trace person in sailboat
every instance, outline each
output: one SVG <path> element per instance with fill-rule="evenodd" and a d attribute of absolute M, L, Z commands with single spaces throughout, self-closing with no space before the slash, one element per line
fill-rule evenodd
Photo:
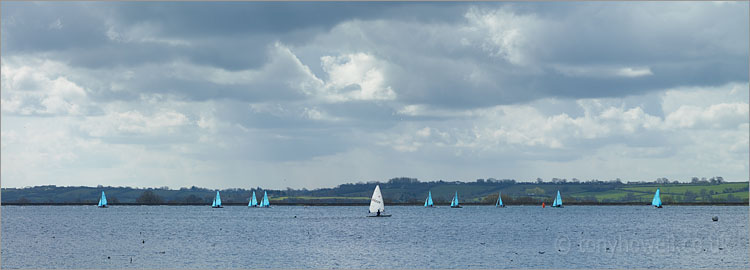
<path fill-rule="evenodd" d="M 379 216 L 380 216 L 380 210 L 377 210 L 377 211 L 376 215 Z"/>

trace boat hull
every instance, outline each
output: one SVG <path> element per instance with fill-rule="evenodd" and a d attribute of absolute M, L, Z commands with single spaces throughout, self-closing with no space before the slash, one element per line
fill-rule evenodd
<path fill-rule="evenodd" d="M 500 206 L 495 206 L 498 208 L 505 208 L 505 205 L 498 205 Z"/>
<path fill-rule="evenodd" d="M 655 208 L 662 208 L 662 206 L 655 206 Z"/>
<path fill-rule="evenodd" d="M 109 206 L 104 205 L 102 206 L 98 206 L 98 208 L 106 208 Z"/>
<path fill-rule="evenodd" d="M 212 208 L 224 208 L 221 206 L 212 206 Z"/>
<path fill-rule="evenodd" d="M 462 208 L 462 206 L 451 206 L 451 208 Z"/>
<path fill-rule="evenodd" d="M 550 207 L 559 208 L 563 208 L 563 206 L 559 205 L 561 206 L 552 206 Z"/>
<path fill-rule="evenodd" d="M 377 216 L 379 215 L 369 216 L 366 217 L 391 217 L 391 215 L 386 215 L 380 214 L 382 215 Z"/>

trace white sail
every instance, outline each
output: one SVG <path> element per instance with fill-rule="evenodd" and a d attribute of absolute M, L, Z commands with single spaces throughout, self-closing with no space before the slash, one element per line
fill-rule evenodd
<path fill-rule="evenodd" d="M 370 214 L 371 213 L 375 213 L 379 211 L 382 213 L 384 212 L 384 204 L 381 192 L 379 186 L 380 185 L 377 185 L 374 191 L 369 209 Z"/>

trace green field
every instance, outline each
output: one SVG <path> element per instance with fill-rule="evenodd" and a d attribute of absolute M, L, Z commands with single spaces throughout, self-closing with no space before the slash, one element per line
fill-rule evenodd
<path fill-rule="evenodd" d="M 349 197 L 341 196 L 343 197 L 331 196 L 323 196 L 319 197 L 307 196 L 281 196 L 279 197 L 272 197 L 268 199 L 271 201 L 286 201 L 291 199 L 306 200 L 362 200 L 369 201 L 371 197 Z"/>
<path fill-rule="evenodd" d="M 748 183 L 723 183 L 712 185 L 713 184 L 695 185 L 681 184 L 677 185 L 673 184 L 661 185 L 651 184 L 645 185 L 631 186 L 627 185 L 603 192 L 592 192 L 572 193 L 568 195 L 573 197 L 594 196 L 600 201 L 613 200 L 618 200 L 626 197 L 629 193 L 636 198 L 636 201 L 647 202 L 651 200 L 657 188 L 659 188 L 662 197 L 684 197 L 686 192 L 691 192 L 698 197 L 693 202 L 719 201 L 726 200 L 730 194 L 734 197 L 741 200 L 748 201 Z"/>

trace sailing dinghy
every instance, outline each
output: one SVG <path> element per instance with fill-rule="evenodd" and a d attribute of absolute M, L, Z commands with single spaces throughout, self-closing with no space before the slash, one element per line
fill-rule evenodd
<path fill-rule="evenodd" d="M 391 215 L 384 214 L 384 203 L 381 192 L 378 184 L 376 187 L 374 191 L 372 196 L 371 201 L 369 208 L 369 213 L 373 214 L 377 214 L 375 215 L 370 215 L 367 217 L 391 217 Z"/>
<path fill-rule="evenodd" d="M 104 192 L 102 190 L 102 192 L 98 205 L 99 208 L 107 208 L 107 200 Z"/>
<path fill-rule="evenodd" d="M 259 207 L 263 208 L 267 208 L 270 207 L 269 201 L 268 198 L 267 193 L 268 192 L 264 191 L 264 195 L 262 200 L 259 206 Z"/>
<path fill-rule="evenodd" d="M 658 187 L 657 190 L 652 201 L 652 205 L 657 208 L 662 208 L 662 202 L 660 198 L 660 191 Z"/>
<path fill-rule="evenodd" d="M 220 197 L 219 192 L 218 190 L 212 204 L 212 208 L 223 208 L 221 204 L 221 200 Z"/>
<path fill-rule="evenodd" d="M 457 190 L 451 202 L 451 208 L 462 208 L 459 204 L 457 193 Z"/>
<path fill-rule="evenodd" d="M 431 191 L 428 191 L 428 198 L 426 199 L 424 207 L 434 207 L 433 200 L 432 201 Z"/>
<path fill-rule="evenodd" d="M 495 206 L 500 208 L 504 208 L 505 206 L 502 201 L 501 197 L 501 193 L 499 191 L 497 202 L 496 200 L 496 204 Z"/>
<path fill-rule="evenodd" d="M 562 200 L 561 197 L 559 190 L 557 191 L 557 195 L 553 203 L 552 207 L 558 207 L 562 208 L 563 206 Z"/>
<path fill-rule="evenodd" d="M 250 207 L 258 207 L 258 201 L 256 199 L 255 190 L 254 192 L 253 190 L 251 199 L 248 205 Z"/>

